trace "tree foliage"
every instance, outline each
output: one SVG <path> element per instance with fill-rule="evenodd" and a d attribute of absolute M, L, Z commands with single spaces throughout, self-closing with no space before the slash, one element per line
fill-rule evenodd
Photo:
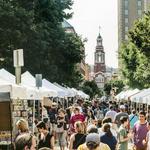
<path fill-rule="evenodd" d="M 150 85 L 150 41 L 150 12 L 147 12 L 142 18 L 137 21 L 136 22 L 133 28 L 129 33 L 129 39 L 126 43 L 122 44 L 121 48 L 119 51 L 120 58 L 121 64 L 121 70 L 122 74 L 124 77 L 126 82 L 130 87 L 135 88 L 140 88 L 140 89 L 149 87 Z"/>
<path fill-rule="evenodd" d="M 95 81 L 94 80 L 92 81 L 85 81 L 82 86 L 83 87 L 81 87 L 84 92 L 89 95 L 92 100 L 95 96 L 97 96 L 101 97 L 102 95 L 102 94 Z"/>
<path fill-rule="evenodd" d="M 21 48 L 24 50 L 24 55 L 25 65 L 23 71 L 27 70 L 34 74 L 38 73 L 42 73 L 44 77 L 53 82 L 63 83 L 69 86 L 73 86 L 77 87 L 82 80 L 81 75 L 77 70 L 76 64 L 81 62 L 83 57 L 83 53 L 80 48 L 84 46 L 81 37 L 75 34 L 67 33 L 63 29 L 61 24 L 63 20 L 71 17 L 73 13 L 65 13 L 65 9 L 71 9 L 72 4 L 72 0 L 29 0 L 0 0 L 0 48 L 0 58 L 4 58 L 4 60 L 0 62 L 0 67 L 3 67 L 14 74 L 13 61 L 13 50 Z"/>
<path fill-rule="evenodd" d="M 114 79 L 109 81 L 104 85 L 104 90 L 107 96 L 108 95 L 109 96 L 112 89 L 117 90 L 115 91 L 117 95 L 119 93 L 123 90 L 124 84 L 122 80 L 115 79 L 114 81 Z"/>

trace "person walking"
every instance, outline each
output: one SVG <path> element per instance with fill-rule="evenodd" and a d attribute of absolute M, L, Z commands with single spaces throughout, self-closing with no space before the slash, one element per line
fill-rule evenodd
<path fill-rule="evenodd" d="M 109 108 L 109 112 L 108 110 L 105 115 L 106 118 L 110 117 L 112 120 L 113 123 L 115 119 L 115 117 L 117 113 L 114 109 L 115 108 L 111 105 Z"/>
<path fill-rule="evenodd" d="M 99 134 L 95 133 L 89 133 L 86 138 L 86 142 L 83 144 L 79 146 L 77 150 L 110 150 L 109 146 L 108 145 L 101 142 L 100 143 L 100 139 Z"/>
<path fill-rule="evenodd" d="M 120 112 L 117 113 L 115 117 L 114 121 L 118 127 L 119 128 L 121 124 L 120 118 L 123 116 L 127 116 L 125 117 L 129 118 L 128 114 L 125 112 L 125 106 L 124 105 L 120 105 Z"/>
<path fill-rule="evenodd" d="M 32 134 L 28 133 L 24 133 L 19 135 L 18 136 L 15 141 L 15 150 L 37 150 L 36 144 L 36 140 L 34 136 Z"/>
<path fill-rule="evenodd" d="M 46 124 L 44 122 L 40 121 L 37 125 L 38 130 L 40 133 L 38 139 L 39 137 L 38 141 L 39 139 L 38 145 L 38 149 L 45 147 L 50 148 L 52 150 L 54 150 L 54 136 L 52 134 L 51 135 L 47 129 Z"/>
<path fill-rule="evenodd" d="M 116 150 L 117 140 L 116 139 L 111 132 L 110 128 L 111 130 L 111 125 L 110 127 L 109 123 L 105 123 L 104 125 L 103 123 L 102 129 L 104 133 L 104 134 L 100 136 L 100 141 L 106 144 L 110 147 L 111 150 Z"/>
<path fill-rule="evenodd" d="M 136 115 L 136 111 L 134 109 L 131 114 L 129 116 L 130 129 L 133 129 L 134 125 L 138 120 L 138 116 Z"/>
<path fill-rule="evenodd" d="M 75 132 L 77 133 L 72 134 L 70 138 L 69 150 L 76 150 L 77 149 L 79 145 L 83 144 L 85 141 L 86 135 L 84 133 L 84 125 L 81 121 L 77 121 L 75 124 Z"/>
<path fill-rule="evenodd" d="M 144 139 L 145 141 L 148 130 L 148 124 L 146 120 L 146 113 L 144 111 L 140 111 L 139 114 L 139 121 L 136 122 L 133 128 L 134 138 L 133 137 L 134 142 L 134 146 L 135 150 L 146 150 L 146 146 L 143 142 Z"/>
<path fill-rule="evenodd" d="M 65 116 L 65 111 L 63 109 L 59 109 L 58 112 L 57 121 L 57 125 L 56 132 L 59 144 L 61 150 L 64 150 L 66 145 L 67 145 L 67 140 L 66 142 L 67 136 L 67 131 L 66 133 L 67 127 L 67 120 Z"/>
<path fill-rule="evenodd" d="M 121 124 L 119 128 L 118 137 L 119 142 L 118 145 L 118 150 L 128 150 L 128 142 L 133 136 L 131 133 L 127 134 L 127 129 L 126 129 L 128 126 L 128 122 L 129 124 L 128 119 L 128 118 L 124 116 L 123 115 L 120 119 Z"/>

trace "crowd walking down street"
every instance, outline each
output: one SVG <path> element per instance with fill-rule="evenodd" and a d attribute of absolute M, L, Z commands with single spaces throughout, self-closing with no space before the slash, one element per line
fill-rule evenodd
<path fill-rule="evenodd" d="M 27 120 L 22 119 L 18 120 L 16 124 L 18 132 L 14 140 L 14 149 L 19 150 L 56 150 L 60 149 L 61 150 L 150 150 L 150 125 L 147 114 L 144 109 L 137 112 L 132 109 L 132 111 L 129 103 L 120 103 L 120 105 L 113 101 L 106 102 L 102 101 L 94 100 L 88 103 L 83 100 L 79 99 L 73 104 L 67 108 L 63 109 L 56 103 L 52 103 L 52 107 L 45 107 L 45 111 L 43 119 L 38 121 L 36 118 L 33 125 L 34 129 L 32 133 L 29 129 Z"/>

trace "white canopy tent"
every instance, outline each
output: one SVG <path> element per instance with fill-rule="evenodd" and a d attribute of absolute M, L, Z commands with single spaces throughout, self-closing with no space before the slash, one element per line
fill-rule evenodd
<path fill-rule="evenodd" d="M 9 86 L 12 86 L 12 90 L 11 94 L 13 91 L 13 95 L 18 94 L 24 93 L 24 96 L 22 98 L 19 96 L 20 99 L 28 99 L 32 100 L 32 99 L 34 100 L 35 99 L 39 100 L 37 99 L 42 99 L 40 98 L 39 97 L 39 91 L 37 89 L 30 86 L 24 85 L 19 85 L 19 86 L 15 84 L 15 76 L 6 70 L 4 69 L 0 69 L 0 80 L 1 78 L 4 82 L 5 79 L 5 83 L 9 84 Z M 20 91 L 23 87 L 24 91 L 25 92 L 20 92 Z M 16 92 L 16 90 L 14 91 L 15 88 L 13 87 L 18 87 L 17 90 Z M 2 83 L 2 81 L 0 81 L 1 85 Z M 20 86 L 20 90 L 18 89 Z M 15 98 L 13 97 L 15 96 L 11 97 L 11 98 Z M 26 95 L 25 93 L 26 91 Z M 6 88 L 6 85 L 5 86 Z"/>
<path fill-rule="evenodd" d="M 79 96 L 86 99 L 89 99 L 89 95 L 85 94 L 83 91 L 75 89 L 76 88 L 72 88 L 73 91 L 75 92 L 76 96 Z"/>
<path fill-rule="evenodd" d="M 3 68 L 1 69 L 0 70 L 0 78 L 8 82 L 15 84 L 15 81 L 16 77 L 12 74 Z"/>
<path fill-rule="evenodd" d="M 68 89 L 62 86 L 55 82 L 54 84 L 53 82 L 53 84 L 62 89 L 66 92 L 67 97 L 74 97 L 74 94 Z"/>
<path fill-rule="evenodd" d="M 45 87 L 49 89 L 53 89 L 53 90 L 57 91 L 58 95 L 58 97 L 62 98 L 68 95 L 67 94 L 63 89 L 62 89 L 48 81 L 49 80 L 43 79 L 42 82 L 43 87 Z"/>
<path fill-rule="evenodd" d="M 143 97 L 143 103 L 146 104 L 150 105 L 150 92 L 149 94 Z"/>
<path fill-rule="evenodd" d="M 10 98 L 13 99 L 26 99 L 26 88 L 15 84 L 10 83 L 4 80 L 0 79 L 0 92 L 9 92 L 10 94 Z"/>
<path fill-rule="evenodd" d="M 130 96 L 131 96 L 139 92 L 141 90 L 137 89 L 133 89 L 135 90 L 130 89 L 128 90 L 120 92 L 117 96 L 116 94 L 115 98 L 118 100 L 128 100 Z"/>
<path fill-rule="evenodd" d="M 150 92 L 150 89 L 145 89 L 140 92 L 130 97 L 130 98 L 132 102 L 140 103 L 144 103 L 142 101 L 142 97 L 145 97 L 143 96 L 148 95 L 146 94 Z"/>
<path fill-rule="evenodd" d="M 126 91 L 122 91 L 117 95 L 114 97 L 118 100 L 119 100 L 121 95 Z"/>
<path fill-rule="evenodd" d="M 116 96 L 118 99 L 119 100 L 124 100 L 126 95 L 130 90 L 126 90 L 128 91 L 123 91 Z"/>
<path fill-rule="evenodd" d="M 21 75 L 21 81 L 22 83 L 20 84 L 27 86 L 29 86 L 38 90 L 40 94 L 40 98 L 47 97 L 56 97 L 58 95 L 57 92 L 57 91 L 50 89 L 49 89 L 45 87 L 41 87 L 37 89 L 36 85 L 36 81 L 34 77 L 27 71 Z"/>
<path fill-rule="evenodd" d="M 141 90 L 137 89 L 133 89 L 135 90 L 129 90 L 126 94 L 124 99 L 127 100 L 128 100 L 129 97 L 139 92 Z"/>
<path fill-rule="evenodd" d="M 78 93 L 82 98 L 88 99 L 89 97 L 89 95 L 85 94 L 83 91 L 79 90 Z"/>

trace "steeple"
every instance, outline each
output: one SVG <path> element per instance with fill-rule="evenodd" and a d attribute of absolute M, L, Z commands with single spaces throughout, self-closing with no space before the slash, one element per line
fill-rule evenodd
<path fill-rule="evenodd" d="M 100 26 L 99 28 L 99 33 L 97 37 L 97 43 L 95 51 L 95 63 L 94 61 L 95 65 L 94 70 L 95 73 L 101 71 L 101 72 L 105 72 L 105 54 L 103 46 L 102 41 L 103 40 L 101 35 L 100 32 Z"/>
<path fill-rule="evenodd" d="M 97 38 L 97 42 L 96 49 L 99 50 L 103 50 L 103 46 L 102 42 L 103 40 L 100 33 L 100 26 L 99 28 L 99 33 Z"/>

